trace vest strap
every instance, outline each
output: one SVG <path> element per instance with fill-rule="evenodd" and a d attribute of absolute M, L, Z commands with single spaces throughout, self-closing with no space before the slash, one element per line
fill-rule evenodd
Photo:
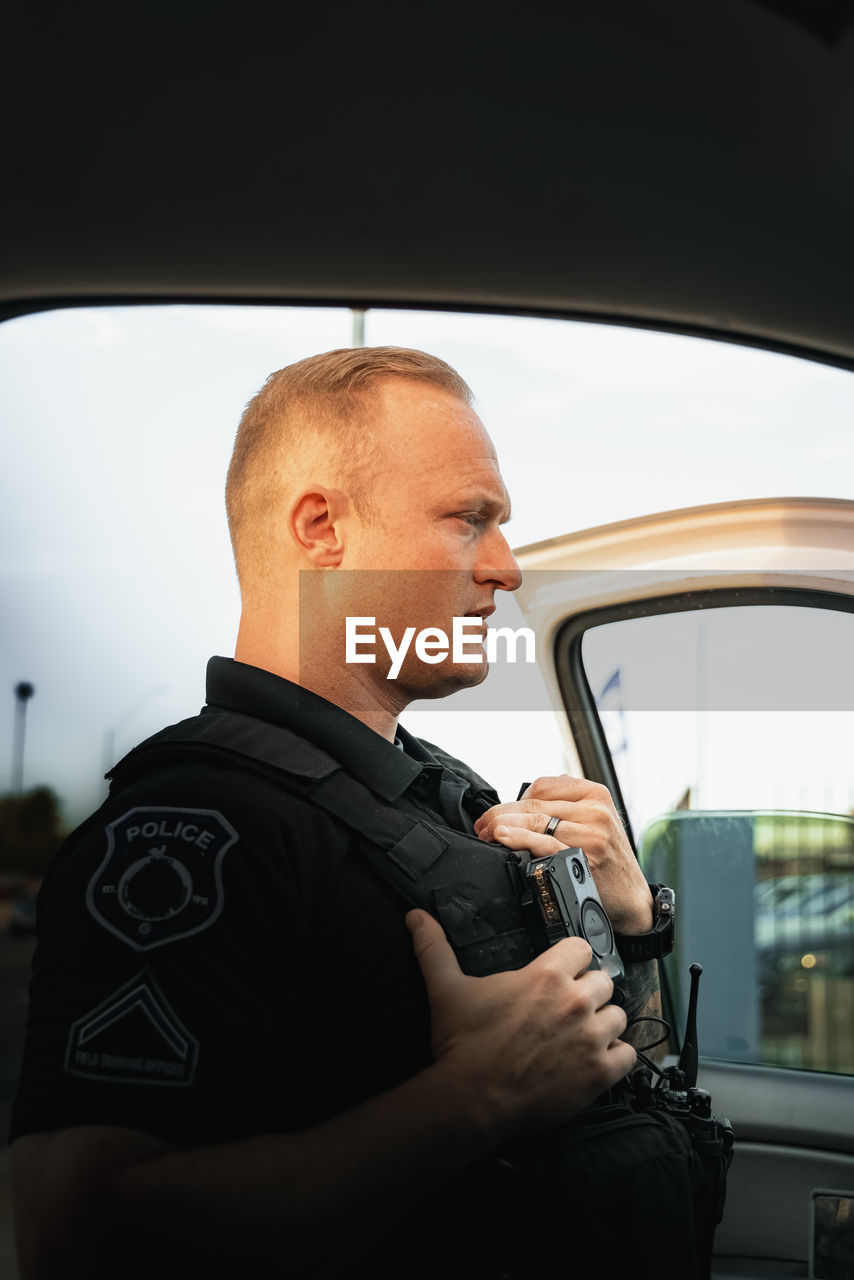
<path fill-rule="evenodd" d="M 366 839 L 357 844 L 363 857 L 405 906 L 427 909 L 440 920 L 465 972 L 475 975 L 523 966 L 535 954 L 524 922 L 517 886 L 520 856 L 486 844 L 471 835 L 414 816 L 391 805 L 350 774 L 332 756 L 290 730 L 235 712 L 216 710 L 190 718 L 164 729 L 135 748 L 108 773 L 112 795 L 152 769 L 171 761 L 205 759 L 263 777 L 324 811 Z"/>

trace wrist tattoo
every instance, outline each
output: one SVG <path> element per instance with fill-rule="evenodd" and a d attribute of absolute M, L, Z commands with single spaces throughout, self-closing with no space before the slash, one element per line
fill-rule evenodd
<path fill-rule="evenodd" d="M 624 994 L 624 1008 L 629 1024 L 620 1039 L 643 1051 L 645 1045 L 659 1039 L 663 1028 L 657 1023 L 640 1022 L 633 1026 L 634 1019 L 645 1017 L 661 1017 L 661 1002 L 658 961 L 654 959 L 626 966 L 624 979 L 621 984 Z M 648 1052 L 653 1059 L 664 1057 L 668 1050 L 667 1041 Z"/>

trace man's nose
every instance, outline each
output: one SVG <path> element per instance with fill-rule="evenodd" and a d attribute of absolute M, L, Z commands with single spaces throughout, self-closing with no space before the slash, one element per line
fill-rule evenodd
<path fill-rule="evenodd" d="M 496 588 L 511 591 L 517 590 L 522 582 L 522 573 L 505 537 L 499 529 L 492 536 L 483 540 L 475 571 L 475 580 L 482 583 L 493 583 Z"/>

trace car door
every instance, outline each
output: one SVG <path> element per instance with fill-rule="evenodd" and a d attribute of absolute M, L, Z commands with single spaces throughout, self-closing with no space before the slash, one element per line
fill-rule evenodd
<path fill-rule="evenodd" d="M 699 1014 L 700 1085 L 711 1091 L 715 1114 L 730 1118 L 736 1135 L 725 1216 L 716 1237 L 716 1275 L 805 1275 L 810 1247 L 811 1194 L 817 1187 L 854 1191 L 854 796 L 851 769 L 854 734 L 854 502 L 790 498 L 736 502 L 669 512 L 532 544 L 516 552 L 525 576 L 517 601 L 538 642 L 539 660 L 552 704 L 559 712 L 568 768 L 610 786 L 649 881 L 666 881 L 677 890 L 676 947 L 662 965 L 666 1016 L 677 1032 L 667 1048 L 677 1053 L 686 1015 L 689 964 L 701 963 Z"/>

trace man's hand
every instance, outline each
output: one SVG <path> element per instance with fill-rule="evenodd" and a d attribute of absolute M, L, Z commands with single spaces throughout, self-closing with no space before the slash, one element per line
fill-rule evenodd
<path fill-rule="evenodd" d="M 483 841 L 500 843 L 512 849 L 528 849 L 534 857 L 548 856 L 566 847 L 580 847 L 587 857 L 599 895 L 615 930 L 624 934 L 644 934 L 653 928 L 651 894 L 608 790 L 604 785 L 564 774 L 557 777 L 541 777 L 531 784 L 517 802 L 494 805 L 475 824 L 475 832 Z M 561 819 L 553 835 L 545 835 L 546 825 L 553 816 Z"/>
<path fill-rule="evenodd" d="M 618 1039 L 627 1024 L 623 1009 L 608 1003 L 614 986 L 603 971 L 587 969 L 593 952 L 585 940 L 567 937 L 520 969 L 476 978 L 464 975 L 439 923 L 424 911 L 413 910 L 406 917 L 430 1000 L 434 1057 L 469 1113 L 476 1115 L 492 1144 L 567 1121 L 631 1070 L 637 1061 L 633 1048 Z"/>

